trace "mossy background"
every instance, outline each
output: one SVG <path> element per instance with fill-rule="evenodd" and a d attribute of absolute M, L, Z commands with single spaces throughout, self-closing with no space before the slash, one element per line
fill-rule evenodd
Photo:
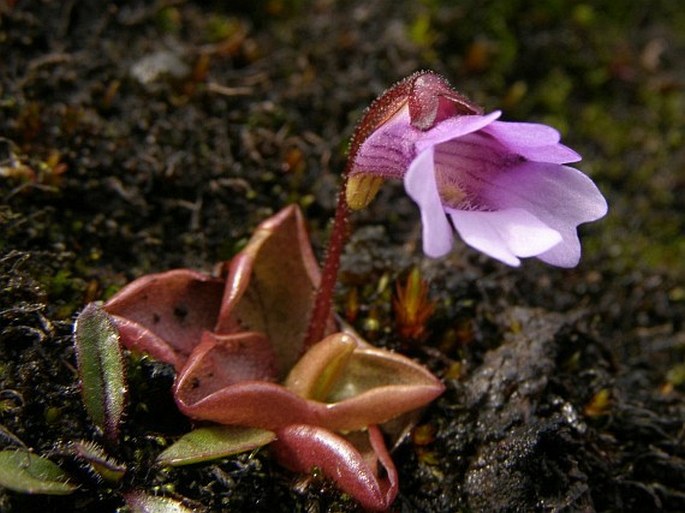
<path fill-rule="evenodd" d="M 402 486 L 396 512 L 506 511 L 685 511 L 684 387 L 685 376 L 685 7 L 674 1 L 572 1 L 322 0 L 196 1 L 0 1 L 0 441 L 5 447 L 27 446 L 68 468 L 83 487 L 68 497 L 26 496 L 0 489 L 0 512 L 114 511 L 123 507 L 122 492 L 134 488 L 186 499 L 191 506 L 211 511 L 354 512 L 359 507 L 320 477 L 301 480 L 275 466 L 266 450 L 188 469 L 160 469 L 151 465 L 158 453 L 191 425 L 176 412 L 168 391 L 173 376 L 165 366 L 135 357 L 129 361 L 130 401 L 121 444 L 107 450 L 130 469 L 120 485 L 104 485 L 63 453 L 70 439 L 101 440 L 82 410 L 70 336 L 73 317 L 88 301 L 103 299 L 135 277 L 180 266 L 208 270 L 240 249 L 259 222 L 291 201 L 303 206 L 317 252 L 322 254 L 348 138 L 363 109 L 389 85 L 418 69 L 429 68 L 445 75 L 458 89 L 489 110 L 502 108 L 506 120 L 540 121 L 558 127 L 566 143 L 585 157 L 577 166 L 592 177 L 609 200 L 610 212 L 602 221 L 580 228 L 585 253 L 577 269 L 560 271 L 531 260 L 512 270 L 459 244 L 449 259 L 430 261 L 421 256 L 417 210 L 398 184 L 387 184 L 370 208 L 353 216 L 356 229 L 341 275 L 338 311 L 354 315 L 354 326 L 375 343 L 407 352 L 445 378 L 449 391 L 426 412 L 423 423 L 429 439 L 414 436 L 395 452 Z M 391 305 L 394 283 L 414 265 L 420 266 L 437 306 L 426 341 L 413 345 L 397 337 Z M 525 405 L 512 400 L 498 406 L 480 392 L 503 386 L 496 368 L 486 384 L 483 377 L 506 349 L 521 366 L 509 379 L 509 398 L 526 397 Z M 531 367 L 520 351 L 539 359 L 543 379 L 530 394 Z M 487 429 L 482 426 L 490 411 L 508 412 L 512 422 Z M 146 82 L 139 65 L 152 55 L 162 70 Z M 546 341 L 544 348 L 521 342 L 529 332 Z M 355 289 L 360 307 L 349 301 Z"/>

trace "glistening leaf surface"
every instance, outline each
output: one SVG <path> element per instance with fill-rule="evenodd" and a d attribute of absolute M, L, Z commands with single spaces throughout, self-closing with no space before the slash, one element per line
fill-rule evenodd
<path fill-rule="evenodd" d="M 265 445 L 273 441 L 276 437 L 274 432 L 262 429 L 231 426 L 213 426 L 196 429 L 185 435 L 159 455 L 157 462 L 163 465 L 179 466 L 208 461 L 251 450 Z"/>
<path fill-rule="evenodd" d="M 133 513 L 197 513 L 197 511 L 186 506 L 181 502 L 175 499 L 169 497 L 150 495 L 142 491 L 136 490 L 125 494 L 124 498 L 128 506 Z"/>
<path fill-rule="evenodd" d="M 67 481 L 68 476 L 60 467 L 48 460 L 25 450 L 5 450 L 0 452 L 0 486 L 22 493 L 35 494 L 62 495 L 71 494 L 77 487 Z"/>
<path fill-rule="evenodd" d="M 119 424 L 125 407 L 126 383 L 118 332 L 107 313 L 92 302 L 80 313 L 75 324 L 74 337 L 79 375 L 81 380 L 83 402 L 89 415 L 95 424 L 102 429 L 107 437 L 114 440 L 118 437 Z"/>

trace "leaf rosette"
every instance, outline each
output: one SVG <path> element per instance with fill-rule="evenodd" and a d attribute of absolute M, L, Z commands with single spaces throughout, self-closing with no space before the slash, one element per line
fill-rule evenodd
<path fill-rule="evenodd" d="M 422 366 L 401 355 L 371 346 L 352 333 L 337 331 L 333 318 L 329 319 L 326 338 L 310 347 L 304 347 L 307 325 L 320 275 L 299 208 L 291 205 L 261 224 L 245 248 L 229 262 L 225 278 L 182 269 L 142 277 L 125 287 L 104 306 L 120 331 L 122 343 L 131 349 L 148 353 L 175 366 L 177 373 L 173 394 L 180 409 L 189 417 L 247 429 L 266 430 L 275 434 L 276 440 L 260 431 L 252 446 L 271 442 L 279 462 L 293 470 L 307 472 L 315 465 L 369 509 L 386 510 L 397 494 L 397 476 L 379 427 L 392 421 L 393 433 L 401 432 L 412 421 L 410 413 L 423 407 L 444 391 L 441 382 Z M 202 454 L 174 454 L 175 462 L 207 460 L 205 446 Z M 232 452 L 229 438 L 221 445 L 221 455 Z M 228 436 L 245 445 L 245 439 L 232 430 Z M 185 447 L 198 447 L 186 439 Z"/>

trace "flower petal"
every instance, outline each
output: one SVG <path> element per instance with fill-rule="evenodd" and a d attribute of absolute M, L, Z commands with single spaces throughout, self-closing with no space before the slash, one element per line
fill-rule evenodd
<path fill-rule="evenodd" d="M 320 469 L 325 476 L 333 480 L 341 489 L 355 498 L 366 510 L 379 511 L 386 511 L 394 500 L 398 491 L 398 479 L 397 472 L 383 440 L 382 435 L 376 426 L 369 426 L 369 442 L 358 448 L 342 436 L 317 426 L 305 425 L 292 425 L 278 431 L 276 441 L 271 444 L 277 458 L 281 464 L 292 471 L 308 473 L 315 467 Z M 378 462 L 383 467 L 386 477 L 379 477 Z"/>
<path fill-rule="evenodd" d="M 124 287 L 104 305 L 104 309 L 113 316 L 116 324 L 121 331 L 122 342 L 128 347 L 134 347 L 157 356 L 163 355 L 162 360 L 175 364 L 184 361 L 200 339 L 202 332 L 213 328 L 220 306 L 224 285 L 222 280 L 191 270 L 180 269 L 141 277 Z"/>
<path fill-rule="evenodd" d="M 539 256 L 543 261 L 561 267 L 572 267 L 578 264 L 580 256 L 580 245 L 575 228 L 580 224 L 596 220 L 604 216 L 607 211 L 607 202 L 591 179 L 576 169 L 555 164 L 531 162 L 525 162 L 499 175 L 489 187 L 482 192 L 485 203 L 497 210 L 515 208 L 524 209 L 548 226 L 561 234 L 563 241 Z"/>
<path fill-rule="evenodd" d="M 527 211 L 519 208 L 512 208 L 498 211 L 467 211 L 451 209 L 447 209 L 459 234 L 467 244 L 509 265 L 516 266 L 520 265 L 519 257 L 525 257 L 536 256 L 548 250 L 561 242 L 562 238 L 559 232 L 549 227 Z"/>
<path fill-rule="evenodd" d="M 389 120 L 372 133 L 360 146 L 355 157 L 350 176 L 352 177 L 360 173 L 386 178 L 401 178 L 415 153 L 414 144 L 423 132 L 411 126 L 408 107 L 405 106 Z"/>
<path fill-rule="evenodd" d="M 509 150 L 532 161 L 556 163 L 560 164 L 581 161 L 581 156 L 570 148 L 560 143 L 560 135 L 557 130 L 547 125 L 531 123 L 495 121 L 483 129 L 484 132 L 490 134 Z"/>
<path fill-rule="evenodd" d="M 541 260 L 551 265 L 566 268 L 571 268 L 576 266 L 579 262 L 581 254 L 581 245 L 575 227 L 560 230 L 563 239 L 562 243 L 558 244 L 549 250 L 536 256 Z"/>
<path fill-rule="evenodd" d="M 434 151 L 430 148 L 420 154 L 411 164 L 405 176 L 404 181 L 405 188 L 408 194 L 418 205 L 421 210 L 423 247 L 424 251 L 427 255 L 435 258 L 443 256 L 449 252 L 453 243 L 453 237 L 451 228 L 445 214 L 437 188 L 434 165 Z"/>
<path fill-rule="evenodd" d="M 450 118 L 438 124 L 432 129 L 422 133 L 421 137 L 416 144 L 416 150 L 420 153 L 429 148 L 441 143 L 456 139 L 465 135 L 476 132 L 491 124 L 501 116 L 501 111 L 495 111 L 486 115 L 467 115 Z"/>
<path fill-rule="evenodd" d="M 495 136 L 508 146 L 513 148 L 528 147 L 537 147 L 551 145 L 559 143 L 560 139 L 560 133 L 554 128 L 544 124 L 525 122 L 495 121 L 484 130 Z"/>

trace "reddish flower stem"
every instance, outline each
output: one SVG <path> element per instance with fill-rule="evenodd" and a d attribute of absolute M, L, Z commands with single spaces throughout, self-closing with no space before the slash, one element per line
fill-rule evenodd
<path fill-rule="evenodd" d="M 303 347 L 305 351 L 323 338 L 330 317 L 333 299 L 333 295 L 343 249 L 349 235 L 349 217 L 350 209 L 346 199 L 346 192 L 349 175 L 354 163 L 355 158 L 363 141 L 370 135 L 372 131 L 394 114 L 406 103 L 415 79 L 423 73 L 416 73 L 394 85 L 373 101 L 360 120 L 351 139 L 346 165 L 342 174 L 342 178 L 331 235 L 322 271 L 321 283 L 317 291 L 308 329 Z"/>
<path fill-rule="evenodd" d="M 326 330 L 332 307 L 334 290 L 340 265 L 340 259 L 350 231 L 349 222 L 349 214 L 350 210 L 346 200 L 345 193 L 348 179 L 349 169 L 353 160 L 349 158 L 343 174 L 331 234 L 323 267 L 320 285 L 316 293 L 315 300 L 304 344 L 305 351 L 323 338 Z"/>

